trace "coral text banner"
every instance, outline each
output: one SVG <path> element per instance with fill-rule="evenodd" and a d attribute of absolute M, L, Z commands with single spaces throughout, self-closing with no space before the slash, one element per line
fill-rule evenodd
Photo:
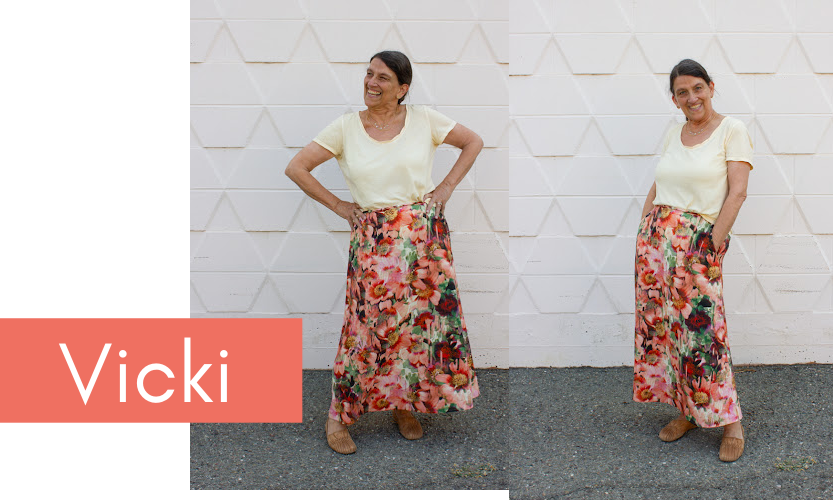
<path fill-rule="evenodd" d="M 0 422 L 302 422 L 302 328 L 300 319 L 201 318 L 197 319 L 0 319 Z"/>

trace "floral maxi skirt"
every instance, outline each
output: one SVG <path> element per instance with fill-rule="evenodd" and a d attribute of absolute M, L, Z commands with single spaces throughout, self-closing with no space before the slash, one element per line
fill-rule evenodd
<path fill-rule="evenodd" d="M 447 223 L 443 216 L 427 212 L 424 202 L 366 212 L 351 233 L 348 267 L 345 316 L 332 376 L 332 396 L 329 417 L 349 425 L 365 412 L 397 409 L 429 413 L 441 413 L 470 409 L 479 391 L 457 287 Z"/>
<path fill-rule="evenodd" d="M 742 416 L 737 397 L 728 342 L 722 291 L 722 262 L 728 246 L 728 239 L 716 250 L 711 237 L 712 224 L 698 214 L 656 205 L 641 223 L 637 237 L 635 276 L 636 301 L 635 350 L 633 397 L 635 401 L 669 403 L 681 411 L 690 422 L 702 427 L 716 427 L 739 421 Z"/>

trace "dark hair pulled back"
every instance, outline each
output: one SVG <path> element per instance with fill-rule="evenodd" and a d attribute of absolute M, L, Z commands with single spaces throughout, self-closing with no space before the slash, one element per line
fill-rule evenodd
<path fill-rule="evenodd" d="M 674 92 L 674 82 L 677 77 L 682 76 L 689 76 L 701 78 L 709 85 L 712 81 L 712 80 L 703 66 L 697 62 L 691 59 L 682 59 L 671 71 L 670 76 L 669 87 L 673 96 Z"/>
<path fill-rule="evenodd" d="M 386 50 L 377 53 L 370 58 L 370 61 L 377 58 L 381 60 L 385 65 L 393 71 L 400 85 L 405 84 L 410 85 L 412 81 L 412 69 L 410 61 L 406 55 L 398 51 Z M 398 99 L 398 103 L 401 103 L 407 95 L 407 90 L 405 95 Z"/>

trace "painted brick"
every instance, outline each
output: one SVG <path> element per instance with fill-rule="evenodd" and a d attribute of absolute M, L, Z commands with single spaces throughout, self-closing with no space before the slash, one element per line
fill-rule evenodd
<path fill-rule="evenodd" d="M 249 231 L 284 231 L 288 230 L 304 196 L 301 192 L 257 191 L 250 191 L 232 191 L 228 193 L 229 199 L 240 217 L 245 229 Z"/>
<path fill-rule="evenodd" d="M 552 41 L 552 36 L 548 34 L 521 34 L 509 33 L 510 69 L 510 75 L 530 75 L 535 71 L 537 66 L 541 60 L 544 49 Z"/>
<path fill-rule="evenodd" d="M 200 245 L 191 258 L 191 269 L 198 272 L 205 271 L 215 272 L 222 271 L 255 272 L 264 271 L 265 267 L 262 260 L 248 234 L 241 232 L 222 233 L 208 232 Z"/>
<path fill-rule="evenodd" d="M 201 231 L 205 229 L 216 206 L 220 199 L 222 193 L 217 191 L 192 191 L 190 202 L 190 224 L 191 230 Z"/>
<path fill-rule="evenodd" d="M 480 27 L 485 35 L 489 45 L 496 58 L 496 62 L 505 64 L 509 64 L 509 43 L 508 39 L 509 31 L 509 23 L 506 21 L 499 21 L 495 22 L 481 22 Z"/>
<path fill-rule="evenodd" d="M 732 67 L 736 73 L 775 73 L 793 38 L 793 34 L 740 34 L 726 33 L 718 37 L 720 44 L 725 51 Z"/>
<path fill-rule="evenodd" d="M 579 83 L 574 78 L 564 75 L 543 75 L 524 78 L 510 78 L 510 88 L 513 98 L 510 107 L 510 111 L 514 116 L 539 115 L 563 115 L 586 114 L 588 110 Z"/>
<path fill-rule="evenodd" d="M 542 313 L 579 313 L 588 293 L 594 282 L 593 276 L 523 276 L 523 282 L 530 293 L 531 297 L 537 308 Z"/>
<path fill-rule="evenodd" d="M 510 230 L 509 211 L 509 203 L 508 192 L 504 191 L 481 191 L 476 193 L 476 196 L 480 201 L 483 207 L 483 214 L 488 220 L 488 227 L 484 226 L 484 230 L 488 230 L 500 233 L 506 233 Z"/>
<path fill-rule="evenodd" d="M 221 13 L 224 18 L 233 19 L 303 19 L 305 16 L 300 4 L 295 0 L 284 0 L 277 2 L 270 0 L 217 0 L 217 4 Z"/>
<path fill-rule="evenodd" d="M 659 29 L 660 33 L 637 33 L 635 37 L 639 45 L 642 49 L 653 73 L 662 73 L 667 74 L 684 56 L 697 60 L 702 60 L 704 65 L 709 63 L 703 59 L 713 38 L 712 34 L 688 33 L 667 33 Z"/>
<path fill-rule="evenodd" d="M 767 299 L 775 312 L 787 312 L 800 311 L 809 312 L 816 309 L 824 289 L 830 286 L 831 276 L 827 275 L 790 275 L 786 276 L 774 275 L 762 275 L 758 277 Z"/>
<path fill-rule="evenodd" d="M 346 259 L 339 250 L 334 240 L 325 233 L 320 234 L 308 233 L 289 233 L 280 253 L 270 267 L 270 271 L 277 272 L 302 273 L 337 273 L 346 270 L 347 266 Z"/>
<path fill-rule="evenodd" d="M 755 97 L 756 111 L 763 114 L 794 114 L 803 113 L 812 114 L 830 113 L 833 109 L 824 97 L 824 93 L 822 89 L 814 75 L 774 75 L 770 76 L 759 76 L 756 82 L 756 93 Z M 784 98 L 789 95 L 789 99 Z"/>
<path fill-rule="evenodd" d="M 827 32 L 830 28 L 829 19 L 833 18 L 833 4 L 826 0 L 803 0 L 796 3 L 796 29 L 802 32 Z"/>
<path fill-rule="evenodd" d="M 254 107 L 215 107 L 191 107 L 191 125 L 201 144 L 206 147 L 242 147 L 246 146 L 249 136 L 262 112 L 262 108 Z"/>
<path fill-rule="evenodd" d="M 261 20 L 241 20 L 227 22 L 230 33 L 246 62 L 288 62 L 298 39 L 307 24 L 303 21 Z"/>
<path fill-rule="evenodd" d="M 758 248 L 757 273 L 784 274 L 830 273 L 830 269 L 816 240 L 811 236 L 775 236 L 770 239 L 761 238 L 758 244 L 765 244 L 764 248 Z"/>
<path fill-rule="evenodd" d="M 191 64 L 191 103 L 196 104 L 227 104 L 232 105 L 261 104 L 262 99 L 252 82 L 243 64 L 213 63 Z"/>
<path fill-rule="evenodd" d="M 763 132 L 764 136 L 771 146 L 772 152 L 778 154 L 812 154 L 820 147 L 823 134 L 832 121 L 829 116 L 803 115 L 758 115 L 756 120 Z M 800 130 L 803 132 L 799 134 L 794 131 Z"/>
<path fill-rule="evenodd" d="M 614 74 L 632 35 L 626 34 L 592 34 L 570 35 L 555 34 L 555 38 L 558 45 L 564 55 L 571 70 L 575 74 Z"/>
<path fill-rule="evenodd" d="M 355 21 L 351 22 L 333 21 L 313 21 L 311 24 L 322 46 L 329 62 L 349 62 L 366 63 L 372 55 L 384 48 L 384 38 L 394 25 L 388 21 Z M 348 39 L 351 43 L 344 43 Z"/>
<path fill-rule="evenodd" d="M 803 195 L 808 194 L 819 195 L 817 194 L 833 195 L 833 155 L 813 155 L 811 156 L 795 156 L 795 193 Z"/>
<path fill-rule="evenodd" d="M 505 78 L 501 69 L 496 65 L 440 65 L 432 66 L 432 71 L 428 72 L 425 76 L 429 86 L 433 91 L 434 96 L 438 105 L 495 106 L 507 105 L 508 101 L 508 90 Z M 451 82 L 477 82 L 476 85 L 469 85 L 451 84 Z"/>
<path fill-rule="evenodd" d="M 215 40 L 216 36 L 222 25 L 222 21 L 191 21 L 190 32 L 190 62 L 201 62 L 205 61 L 209 49 Z"/>
<path fill-rule="evenodd" d="M 459 273 L 492 273 L 504 275 L 508 272 L 508 261 L 500 242 L 494 233 L 464 233 L 454 232 L 452 245 L 455 261 L 455 270 Z"/>
<path fill-rule="evenodd" d="M 476 190 L 500 190 L 506 192 L 509 180 L 508 157 L 508 149 L 485 149 L 481 151 L 469 175 L 473 174 L 474 186 Z"/>
<path fill-rule="evenodd" d="M 709 14 L 712 10 L 709 2 L 695 1 L 688 3 L 683 7 L 680 3 L 661 0 L 636 0 L 631 2 L 634 10 L 634 31 L 638 32 L 669 33 L 680 33 L 688 37 L 691 33 L 710 32 L 713 28 L 713 24 Z"/>
<path fill-rule="evenodd" d="M 219 18 L 220 15 L 213 0 L 190 0 L 190 17 L 193 19 L 202 19 Z"/>
<path fill-rule="evenodd" d="M 343 305 L 345 276 L 343 272 L 336 274 L 321 274 L 317 273 L 287 274 L 282 273 L 270 276 L 276 287 L 281 292 L 281 296 L 287 305 L 291 314 L 302 313 L 329 313 L 339 300 Z"/>
<path fill-rule="evenodd" d="M 205 273 L 199 272 L 191 274 L 191 282 L 200 300 L 208 312 L 243 312 L 248 311 L 265 280 L 265 273 Z"/>
<path fill-rule="evenodd" d="M 410 50 L 410 56 L 413 62 L 428 63 L 450 63 L 458 60 L 465 44 L 471 35 L 476 26 L 475 22 L 463 22 L 453 21 L 447 22 L 425 21 L 401 21 L 396 23 L 397 28 Z"/>
<path fill-rule="evenodd" d="M 333 72 L 327 64 L 308 63 L 310 64 L 251 64 L 246 66 L 250 74 L 263 95 L 265 104 L 296 105 L 301 102 L 307 105 L 341 105 L 346 104 L 346 98 L 342 88 L 348 89 L 355 88 L 361 93 L 362 80 L 360 76 L 355 82 L 337 82 Z"/>
<path fill-rule="evenodd" d="M 831 208 L 833 208 L 833 196 L 797 196 L 796 199 L 804 218 L 807 220 L 811 231 L 815 234 L 833 234 L 833 218 L 831 218 Z"/>
<path fill-rule="evenodd" d="M 492 313 L 496 311 L 501 302 L 508 285 L 508 277 L 504 274 L 461 274 L 458 274 L 458 285 L 460 288 L 460 300 L 465 313 Z"/>
<path fill-rule="evenodd" d="M 474 12 L 467 2 L 450 2 L 443 0 L 425 0 L 418 2 L 414 2 L 410 0 L 389 0 L 388 3 L 391 9 L 392 15 L 397 19 L 432 20 L 465 20 L 474 18 Z"/>
<path fill-rule="evenodd" d="M 718 31 L 733 32 L 767 32 L 771 33 L 784 32 L 791 32 L 793 28 L 794 9 L 787 9 L 784 3 L 780 0 L 735 0 L 730 2 L 723 2 L 716 10 L 715 26 Z"/>
<path fill-rule="evenodd" d="M 345 2 L 341 0 L 304 0 L 308 13 L 310 19 L 336 20 L 343 21 L 370 20 L 386 20 L 391 18 L 391 12 L 384 0 L 364 0 L 360 2 Z"/>
<path fill-rule="evenodd" d="M 555 18 L 551 25 L 556 33 L 568 33 L 575 32 L 586 33 L 601 32 L 605 33 L 614 32 L 631 32 L 631 26 L 629 17 L 618 0 L 589 0 L 578 2 L 571 0 L 555 0 Z M 575 22 L 580 18 L 581 22 Z"/>
<path fill-rule="evenodd" d="M 536 156 L 568 156 L 575 153 L 590 121 L 588 117 L 570 117 L 548 116 L 546 117 L 519 117 L 515 119 L 518 128 L 532 153 Z"/>
<path fill-rule="evenodd" d="M 583 248 L 578 238 L 550 238 L 537 238 L 535 247 L 522 269 L 524 275 L 594 274 L 598 270 Z"/>
<path fill-rule="evenodd" d="M 309 144 L 323 129 L 340 116 L 348 111 L 344 106 L 269 106 L 268 112 L 284 144 L 288 147 L 295 147 L 300 148 Z"/>
<path fill-rule="evenodd" d="M 512 4 L 513 15 L 509 15 L 509 27 L 510 33 L 524 34 L 535 33 L 550 33 L 551 29 L 548 20 L 552 18 L 552 8 L 547 8 L 546 3 L 541 4 L 535 0 L 520 0 Z"/>

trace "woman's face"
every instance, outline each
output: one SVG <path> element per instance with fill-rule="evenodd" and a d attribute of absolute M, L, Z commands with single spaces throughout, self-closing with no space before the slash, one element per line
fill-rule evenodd
<path fill-rule="evenodd" d="M 378 58 L 373 58 L 369 64 L 364 81 L 364 97 L 365 105 L 369 108 L 381 106 L 388 106 L 392 104 L 397 104 L 398 99 L 405 95 L 409 86 L 406 84 L 400 85 L 394 72 Z"/>
<path fill-rule="evenodd" d="M 714 82 L 706 83 L 703 78 L 686 75 L 682 75 L 675 78 L 673 85 L 674 89 L 672 100 L 678 108 L 682 110 L 686 117 L 693 122 L 699 122 L 707 119 L 712 115 L 713 111 L 711 100 L 714 93 Z"/>

